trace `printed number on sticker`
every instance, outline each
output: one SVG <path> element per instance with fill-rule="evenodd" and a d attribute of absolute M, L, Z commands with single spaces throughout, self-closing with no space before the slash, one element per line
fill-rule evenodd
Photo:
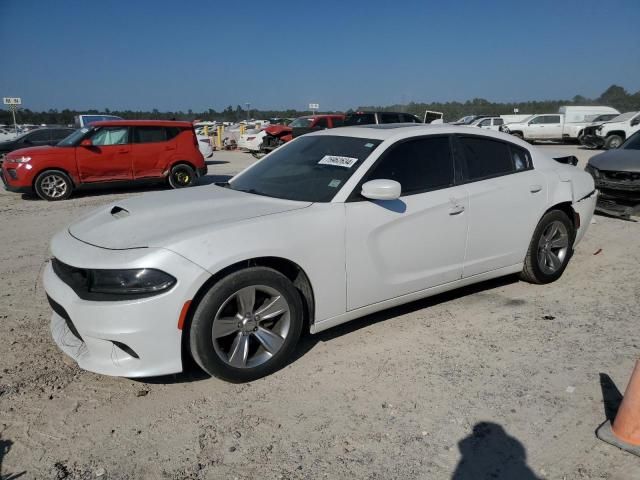
<path fill-rule="evenodd" d="M 338 166 L 346 168 L 350 168 L 359 160 L 356 158 L 330 155 L 326 155 L 317 163 L 320 164 L 327 165 Z"/>

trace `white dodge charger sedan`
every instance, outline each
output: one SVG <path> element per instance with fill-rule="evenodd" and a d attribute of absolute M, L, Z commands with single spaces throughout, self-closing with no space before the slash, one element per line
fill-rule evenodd
<path fill-rule="evenodd" d="M 287 364 L 304 328 L 316 333 L 367 314 L 483 280 L 519 272 L 524 281 L 544 284 L 559 279 L 590 222 L 597 196 L 591 175 L 562 163 L 508 134 L 447 125 L 398 124 L 334 129 L 305 135 L 280 148 L 237 175 L 228 184 L 146 194 L 100 208 L 56 235 L 50 244 L 53 257 L 44 274 L 44 284 L 52 309 L 51 332 L 58 346 L 83 368 L 102 374 L 139 377 L 176 373 L 183 369 L 183 358 L 189 354 L 207 373 L 232 381 L 246 381 L 266 375 Z"/>

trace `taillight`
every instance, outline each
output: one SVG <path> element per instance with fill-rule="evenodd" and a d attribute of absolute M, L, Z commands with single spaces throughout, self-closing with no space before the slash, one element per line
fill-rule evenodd
<path fill-rule="evenodd" d="M 195 129 L 192 129 L 193 141 L 195 147 L 198 147 L 198 140 L 195 131 Z"/>

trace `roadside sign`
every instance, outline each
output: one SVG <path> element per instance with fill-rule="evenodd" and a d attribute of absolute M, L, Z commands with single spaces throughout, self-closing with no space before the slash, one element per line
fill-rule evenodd
<path fill-rule="evenodd" d="M 3 103 L 6 105 L 21 105 L 21 98 L 17 97 L 3 97 Z"/>
<path fill-rule="evenodd" d="M 319 110 L 319 104 L 315 103 L 310 103 L 309 106 L 309 110 Z"/>

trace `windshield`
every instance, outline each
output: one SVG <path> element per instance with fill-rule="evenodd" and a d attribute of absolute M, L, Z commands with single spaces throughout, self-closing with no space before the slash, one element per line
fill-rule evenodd
<path fill-rule="evenodd" d="M 322 136 L 303 136 L 276 150 L 249 170 L 230 182 L 230 189 L 284 199 L 309 202 L 329 202 L 363 162 L 381 142 L 380 140 L 339 136 L 320 135 Z"/>
<path fill-rule="evenodd" d="M 610 122 L 620 122 L 628 120 L 634 117 L 638 112 L 627 112 L 617 116 L 610 120 Z"/>
<path fill-rule="evenodd" d="M 301 127 L 303 128 L 307 128 L 311 126 L 313 120 L 310 118 L 301 117 L 293 121 L 289 126 L 293 128 L 297 128 Z"/>
<path fill-rule="evenodd" d="M 84 127 L 75 131 L 65 138 L 59 142 L 58 142 L 57 146 L 63 146 L 61 147 L 70 146 L 75 146 L 91 129 L 87 127 Z"/>
<path fill-rule="evenodd" d="M 634 150 L 640 150 L 640 131 L 634 134 L 620 147 L 621 149 Z"/>

